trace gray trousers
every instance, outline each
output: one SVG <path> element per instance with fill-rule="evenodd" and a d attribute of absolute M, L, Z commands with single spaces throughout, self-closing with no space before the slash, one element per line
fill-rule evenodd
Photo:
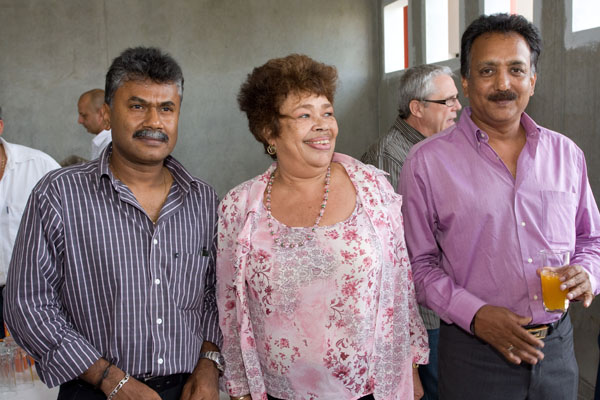
<path fill-rule="evenodd" d="M 544 340 L 545 344 L 543 349 L 544 359 L 534 366 L 524 363 L 517 365 L 511 364 L 491 346 L 456 326 L 442 323 L 440 329 L 439 350 L 439 400 L 576 400 L 578 387 L 578 368 L 574 353 L 572 326 L 568 315 L 549 336 Z"/>

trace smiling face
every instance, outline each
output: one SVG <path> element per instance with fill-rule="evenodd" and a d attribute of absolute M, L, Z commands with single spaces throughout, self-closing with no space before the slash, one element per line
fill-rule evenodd
<path fill-rule="evenodd" d="M 479 36 L 474 42 L 471 49 L 470 70 L 470 76 L 462 79 L 463 91 L 468 98 L 472 109 L 471 119 L 482 129 L 490 128 L 497 129 L 519 123 L 521 116 L 534 92 L 536 75 L 531 68 L 531 52 L 527 43 L 521 35 L 514 33 L 490 33 Z"/>
<path fill-rule="evenodd" d="M 268 138 L 269 143 L 276 146 L 278 164 L 290 174 L 301 177 L 311 173 L 310 169 L 316 169 L 326 168 L 331 162 L 338 130 L 337 122 L 334 116 L 334 107 L 325 96 L 304 93 L 299 95 L 293 94 L 288 95 L 282 104 L 279 111 L 280 117 L 280 136 Z"/>
<path fill-rule="evenodd" d="M 181 101 L 176 84 L 161 84 L 150 81 L 127 81 L 116 90 L 110 110 L 113 147 L 113 156 L 122 158 L 133 164 L 144 165 L 160 164 L 172 151 L 177 141 L 177 132 Z"/>
<path fill-rule="evenodd" d="M 457 98 L 454 105 L 450 107 L 443 104 L 428 102 L 424 103 L 422 108 L 423 118 L 421 129 L 418 130 L 427 137 L 439 132 L 455 124 L 455 120 L 457 116 L 457 112 L 462 108 L 460 103 Z M 430 100 L 444 100 L 457 97 L 458 91 L 451 76 L 445 75 L 436 76 L 433 81 L 434 92 L 427 98 Z"/>

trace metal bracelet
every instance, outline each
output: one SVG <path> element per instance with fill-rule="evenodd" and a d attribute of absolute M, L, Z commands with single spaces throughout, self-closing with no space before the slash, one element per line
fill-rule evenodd
<path fill-rule="evenodd" d="M 251 395 L 249 394 L 247 394 L 242 396 L 236 397 L 231 396 L 230 399 L 233 400 L 244 400 L 251 399 Z"/>
<path fill-rule="evenodd" d="M 109 395 L 108 394 L 107 400 L 112 400 L 123 386 L 124 386 L 127 381 L 129 380 L 130 376 L 127 372 L 125 375 L 120 381 Z"/>

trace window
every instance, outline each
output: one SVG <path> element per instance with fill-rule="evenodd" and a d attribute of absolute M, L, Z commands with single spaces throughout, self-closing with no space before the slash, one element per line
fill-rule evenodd
<path fill-rule="evenodd" d="M 426 63 L 433 63 L 454 58 L 458 56 L 460 49 L 459 22 L 459 0 L 426 0 L 425 6 L 426 24 Z"/>
<path fill-rule="evenodd" d="M 598 17 L 600 10 L 600 3 L 596 0 L 565 0 L 565 14 L 567 21 L 565 33 L 565 47 L 568 49 L 590 45 L 596 45 L 600 40 L 600 20 Z"/>
<path fill-rule="evenodd" d="M 600 26 L 600 2 L 588 0 L 572 0 L 572 32 L 580 31 L 598 27 Z"/>
<path fill-rule="evenodd" d="M 385 6 L 383 11 L 384 17 L 384 42 L 385 72 L 387 73 L 407 68 L 408 66 L 408 0 L 398 0 L 392 2 Z"/>
<path fill-rule="evenodd" d="M 499 13 L 519 14 L 525 17 L 528 21 L 533 21 L 533 0 L 485 0 L 484 7 L 484 14 L 489 15 Z"/>

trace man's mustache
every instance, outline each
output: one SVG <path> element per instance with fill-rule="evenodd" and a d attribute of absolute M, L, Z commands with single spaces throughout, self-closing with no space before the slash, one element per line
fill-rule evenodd
<path fill-rule="evenodd" d="M 508 90 L 506 91 L 502 91 L 496 92 L 488 96 L 488 100 L 491 101 L 497 101 L 516 100 L 518 96 L 515 92 Z"/>
<path fill-rule="evenodd" d="M 162 131 L 158 130 L 144 129 L 143 130 L 139 130 L 137 131 L 133 134 L 133 138 L 147 138 L 155 140 L 158 140 L 166 143 L 169 141 L 169 137 Z"/>

